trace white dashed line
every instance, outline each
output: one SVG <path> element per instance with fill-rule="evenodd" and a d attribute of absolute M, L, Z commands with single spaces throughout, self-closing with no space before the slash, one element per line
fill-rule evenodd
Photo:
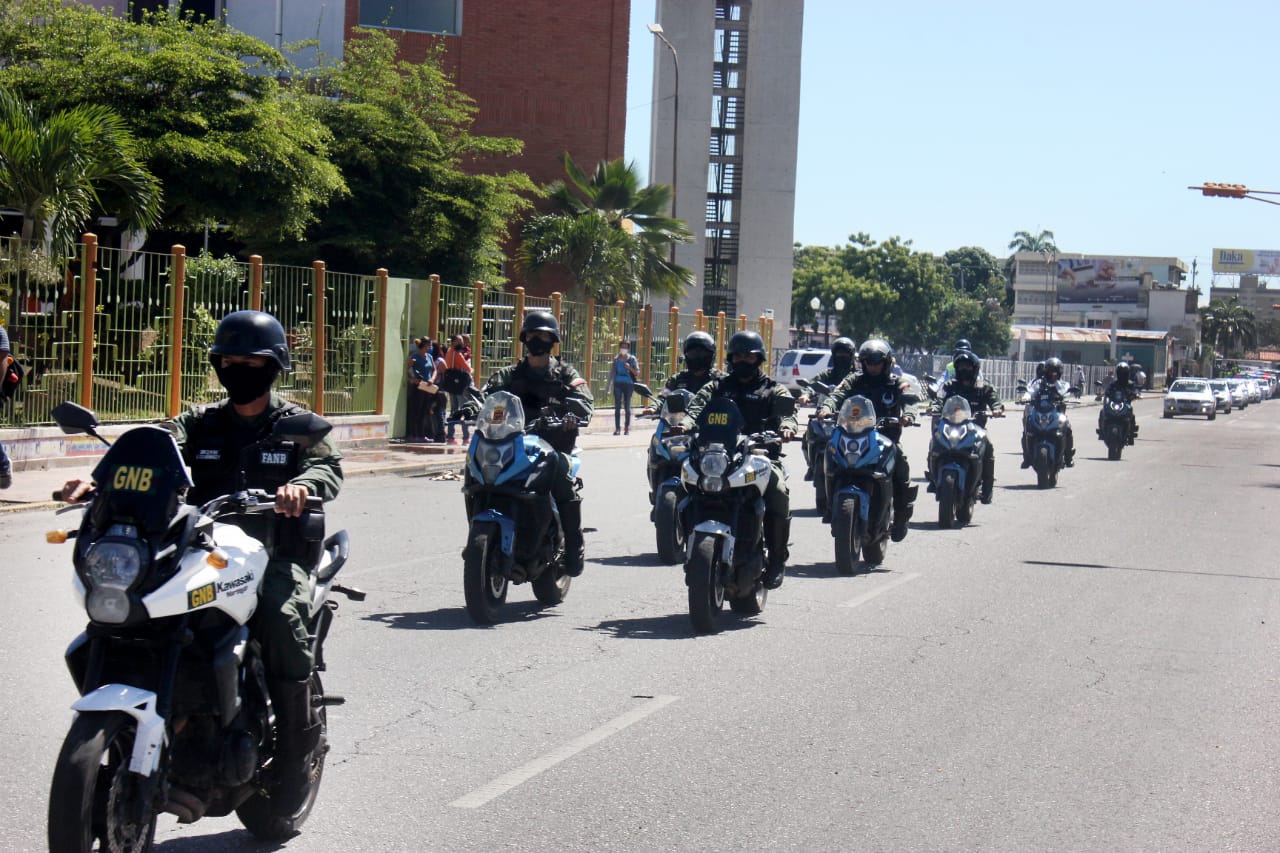
<path fill-rule="evenodd" d="M 621 731 L 679 699 L 677 696 L 657 696 L 642 705 L 594 729 L 565 745 L 497 778 L 489 783 L 450 803 L 452 807 L 473 809 L 481 807 L 505 793 L 588 748 Z"/>
<path fill-rule="evenodd" d="M 863 593 L 839 605 L 843 608 L 851 608 L 856 607 L 894 588 L 920 577 L 920 573 L 913 573 L 903 575 L 893 580 L 887 582 L 873 589 Z"/>

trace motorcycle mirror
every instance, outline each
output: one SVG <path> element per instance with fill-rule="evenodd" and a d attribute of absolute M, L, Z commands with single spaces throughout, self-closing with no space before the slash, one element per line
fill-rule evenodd
<path fill-rule="evenodd" d="M 51 414 L 63 433 L 71 435 L 78 434 L 88 434 L 109 446 L 110 443 L 97 432 L 99 424 L 94 411 L 69 401 L 65 401 L 52 409 Z"/>
<path fill-rule="evenodd" d="M 785 395 L 787 396 L 780 398 L 786 401 L 782 405 L 783 410 L 781 414 L 784 417 L 794 414 L 796 410 L 796 401 L 794 397 L 790 395 Z"/>
<path fill-rule="evenodd" d="M 654 395 L 651 389 L 646 384 L 637 382 L 634 386 L 635 391 L 644 398 L 654 399 Z"/>
<path fill-rule="evenodd" d="M 1026 381 L 1021 379 L 1016 382 L 1016 389 L 1024 390 L 1028 387 Z"/>
<path fill-rule="evenodd" d="M 307 448 L 314 446 L 324 439 L 332 429 L 332 425 L 323 418 L 311 412 L 303 412 L 281 418 L 274 423 L 271 436 L 278 439 L 290 441 Z"/>
<path fill-rule="evenodd" d="M 806 389 L 811 387 L 811 384 L 809 380 L 802 378 L 800 378 L 795 380 L 798 386 Z"/>
<path fill-rule="evenodd" d="M 590 417 L 593 412 L 592 406 L 584 401 L 576 398 L 571 398 L 565 401 L 565 408 L 572 414 L 582 420 Z"/>
<path fill-rule="evenodd" d="M 680 391 L 669 395 L 665 400 L 665 408 L 668 413 L 678 413 L 687 412 L 687 404 L 690 400 L 690 396 L 687 391 Z"/>

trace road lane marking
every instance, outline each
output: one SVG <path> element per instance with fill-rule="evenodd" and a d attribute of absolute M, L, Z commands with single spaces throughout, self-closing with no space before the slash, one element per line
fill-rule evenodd
<path fill-rule="evenodd" d="M 843 608 L 851 608 L 856 607 L 890 590 L 922 576 L 918 573 L 906 574 L 859 595 L 839 605 Z"/>
<path fill-rule="evenodd" d="M 629 727 L 666 706 L 679 700 L 678 696 L 657 696 L 642 705 L 592 730 L 559 748 L 497 778 L 489 783 L 450 803 L 453 807 L 474 809 L 485 805 L 496 798 L 570 758 L 582 751 Z"/>

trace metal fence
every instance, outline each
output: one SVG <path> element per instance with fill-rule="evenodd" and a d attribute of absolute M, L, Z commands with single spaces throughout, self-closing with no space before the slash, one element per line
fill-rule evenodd
<path fill-rule="evenodd" d="M 1019 381 L 1030 383 L 1035 377 L 1037 362 L 1006 359 L 983 358 L 981 364 L 981 377 L 993 385 L 1001 400 L 1014 400 L 1018 396 L 1017 385 Z M 925 374 L 941 378 L 948 363 L 952 360 L 951 356 L 907 353 L 897 355 L 897 360 L 904 370 L 915 375 L 923 381 Z M 1063 378 L 1073 385 L 1078 383 L 1078 370 L 1083 372 L 1084 379 L 1082 394 L 1094 393 L 1097 381 L 1105 384 L 1110 381 L 1112 368 L 1105 366 L 1065 364 Z"/>
<path fill-rule="evenodd" d="M 94 235 L 87 235 L 75 258 L 54 276 L 34 277 L 18 262 L 23 253 L 18 238 L 0 238 L 0 282 L 10 297 L 7 327 L 14 355 L 29 373 L 11 404 L 0 408 L 0 428 L 50 424 L 50 408 L 68 398 L 95 409 L 103 421 L 153 420 L 173 415 L 185 407 L 224 397 L 206 356 L 219 320 L 230 312 L 253 307 L 275 315 L 287 331 L 294 369 L 280 378 L 278 392 L 323 414 L 371 413 L 378 409 L 382 360 L 377 345 L 386 277 L 328 272 L 319 261 L 310 268 L 264 264 L 256 255 L 247 264 L 230 259 L 188 258 L 180 245 L 167 254 L 98 247 Z"/>

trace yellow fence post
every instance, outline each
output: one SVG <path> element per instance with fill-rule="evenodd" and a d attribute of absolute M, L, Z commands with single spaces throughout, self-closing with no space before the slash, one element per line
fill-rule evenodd
<path fill-rule="evenodd" d="M 519 336 L 525 312 L 525 288 L 518 285 L 515 289 L 515 307 L 512 322 L 512 348 L 513 360 L 517 360 L 521 357 Z"/>
<path fill-rule="evenodd" d="M 737 331 L 743 331 L 747 329 L 747 315 L 741 313 L 738 317 Z"/>
<path fill-rule="evenodd" d="M 584 362 L 584 377 L 590 388 L 593 377 L 593 370 L 594 334 L 595 298 L 589 295 L 586 300 L 586 328 Z"/>
<path fill-rule="evenodd" d="M 313 261 L 313 302 L 314 308 L 313 327 L 313 411 L 319 415 L 325 415 L 325 352 L 326 342 L 325 338 L 326 302 L 326 269 L 324 261 Z"/>
<path fill-rule="evenodd" d="M 80 391 L 81 405 L 87 408 L 92 408 L 93 362 L 96 305 L 97 237 L 94 233 L 86 233 L 83 238 L 84 244 L 83 260 L 81 265 L 82 287 L 82 318 L 80 359 L 81 387 Z"/>
<path fill-rule="evenodd" d="M 618 342 L 626 340 L 625 325 L 625 300 L 618 299 L 615 304 L 617 323 L 617 341 L 611 342 L 615 348 Z"/>
<path fill-rule="evenodd" d="M 562 293 L 557 291 L 552 293 L 551 297 L 552 301 L 552 312 L 557 322 L 557 326 L 563 329 L 562 316 Z M 560 354 L 560 344 L 556 342 L 551 353 L 558 358 Z M 561 336 L 563 338 L 563 330 Z M 588 334 L 591 334 L 589 329 Z"/>
<path fill-rule="evenodd" d="M 669 376 L 676 373 L 678 354 L 680 347 L 678 340 L 679 334 L 679 318 L 680 310 L 677 305 L 671 304 L 669 311 Z"/>
<path fill-rule="evenodd" d="M 427 336 L 432 340 L 437 340 L 440 326 L 440 292 L 441 286 L 439 274 L 432 274 L 428 277 L 430 282 L 429 293 L 429 303 Z"/>
<path fill-rule="evenodd" d="M 765 336 L 766 340 L 766 351 L 771 357 L 773 350 L 772 344 L 774 329 L 774 318 L 768 318 L 766 323 L 767 333 Z"/>
<path fill-rule="evenodd" d="M 717 312 L 717 363 L 723 364 L 725 357 L 725 348 L 726 342 L 725 338 L 726 322 L 726 315 L 724 311 Z"/>
<path fill-rule="evenodd" d="M 762 313 L 759 318 L 758 323 L 758 332 L 765 344 L 765 361 L 763 366 L 763 370 L 767 375 L 770 371 L 771 351 L 767 334 L 767 320 L 766 315 Z"/>
<path fill-rule="evenodd" d="M 694 331 L 707 331 L 706 324 L 706 318 L 703 309 L 700 308 L 695 310 L 694 315 Z"/>
<path fill-rule="evenodd" d="M 643 309 L 642 318 L 644 332 L 642 333 L 639 344 L 643 348 L 642 379 L 646 385 L 650 382 L 653 347 L 653 312 L 652 305 L 646 304 Z"/>
<path fill-rule="evenodd" d="M 263 287 L 263 260 L 262 256 L 255 254 L 249 257 L 250 269 L 250 308 L 255 311 L 262 311 Z"/>
<path fill-rule="evenodd" d="M 387 295 L 389 284 L 389 271 L 385 268 L 377 268 L 375 290 L 377 300 L 375 357 L 376 373 L 376 413 L 380 415 L 385 413 L 385 375 L 386 361 L 385 354 L 387 327 L 389 320 L 387 309 Z"/>
<path fill-rule="evenodd" d="M 472 320 L 473 354 L 472 363 L 473 373 L 477 387 L 483 387 L 482 356 L 483 333 L 484 281 L 474 281 L 473 286 L 473 316 Z"/>
<path fill-rule="evenodd" d="M 171 306 L 170 371 L 168 408 L 167 413 L 170 418 L 176 417 L 181 409 L 181 387 L 183 368 L 183 349 L 185 298 L 185 269 L 186 261 L 185 246 L 176 243 L 171 250 L 171 285 L 172 289 Z"/>

